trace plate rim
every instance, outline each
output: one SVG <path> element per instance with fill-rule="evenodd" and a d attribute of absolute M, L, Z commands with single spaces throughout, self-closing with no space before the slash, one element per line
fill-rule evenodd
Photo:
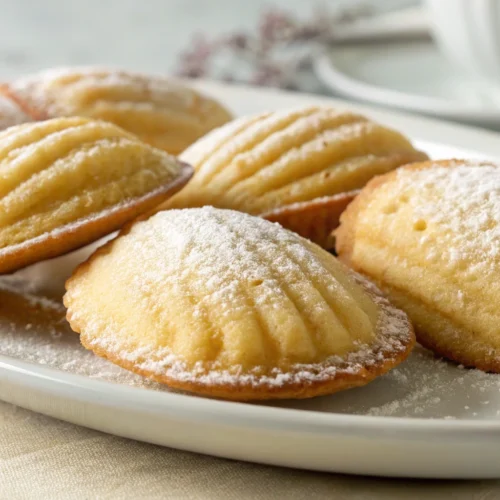
<path fill-rule="evenodd" d="M 303 433 L 324 434 L 326 430 L 359 435 L 361 431 L 369 433 L 390 428 L 392 435 L 400 434 L 417 440 L 424 434 L 439 434 L 439 438 L 454 440 L 460 435 L 460 439 L 464 439 L 464 432 L 471 438 L 483 437 L 500 434 L 500 420 L 490 419 L 455 419 L 358 415 L 268 406 L 264 404 L 227 401 L 174 392 L 158 391 L 96 379 L 21 360 L 0 354 L 0 371 L 15 375 L 9 381 L 21 380 L 20 384 L 31 387 L 42 386 L 45 392 L 64 396 L 70 390 L 77 390 L 78 394 L 72 393 L 71 398 L 93 403 L 92 395 L 106 395 L 106 404 L 116 403 L 119 407 L 142 404 L 141 411 L 166 412 L 195 422 L 200 421 L 221 424 L 238 422 L 239 425 L 256 428 L 278 428 Z"/>

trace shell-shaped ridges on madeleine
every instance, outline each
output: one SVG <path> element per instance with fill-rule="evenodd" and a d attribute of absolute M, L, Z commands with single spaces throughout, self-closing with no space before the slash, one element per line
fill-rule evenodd
<path fill-rule="evenodd" d="M 140 197 L 173 180 L 179 175 L 181 166 L 174 158 L 141 142 L 137 138 L 112 124 L 81 118 L 62 118 L 12 127 L 0 133 L 0 248 L 19 244 L 79 220 L 99 214 L 124 202 Z"/>
<path fill-rule="evenodd" d="M 145 222 L 135 225 L 130 232 L 117 240 L 108 251 L 92 260 L 87 270 L 76 274 L 69 283 L 65 301 L 70 310 L 71 322 L 80 332 L 85 346 L 128 352 L 153 351 L 167 363 L 178 360 L 191 368 L 229 370 L 233 373 L 260 370 L 264 375 L 274 369 L 285 370 L 297 364 L 322 362 L 332 356 L 341 356 L 375 342 L 379 311 L 377 307 L 348 274 L 343 266 L 320 248 L 272 223 L 237 212 L 208 208 L 160 212 Z M 113 275 L 114 300 L 106 301 L 102 292 Z"/>
<path fill-rule="evenodd" d="M 374 176 L 391 170 L 403 164 L 427 158 L 424 154 L 415 150 L 409 141 L 399 133 L 353 113 L 325 107 L 309 107 L 251 116 L 228 124 L 204 137 L 183 153 L 182 158 L 195 167 L 195 175 L 189 187 L 170 200 L 166 206 L 179 208 L 209 204 L 223 208 L 232 208 L 255 214 L 259 214 L 277 207 L 349 191 L 362 187 Z"/>
<path fill-rule="evenodd" d="M 169 78 L 102 68 L 61 68 L 46 71 L 13 81 L 7 88 L 8 93 L 38 119 L 61 116 L 86 116 L 112 122 L 139 136 L 148 143 L 174 153 L 179 153 L 197 139 L 210 130 L 227 122 L 230 118 L 229 112 L 217 102 Z"/>

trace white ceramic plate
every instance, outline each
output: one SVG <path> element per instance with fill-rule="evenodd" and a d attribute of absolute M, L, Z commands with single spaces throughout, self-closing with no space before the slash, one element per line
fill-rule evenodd
<path fill-rule="evenodd" d="M 418 349 L 401 366 L 365 387 L 311 400 L 256 404 L 231 403 L 171 392 L 160 386 L 123 370 L 85 351 L 61 319 L 65 313 L 60 305 L 41 301 L 42 312 L 52 319 L 43 322 L 28 306 L 23 316 L 8 317 L 13 306 L 12 297 L 0 287 L 0 308 L 5 304 L 0 322 L 0 399 L 64 420 L 118 435 L 172 447 L 242 460 L 325 471 L 374 475 L 449 478 L 499 478 L 500 471 L 500 377 L 463 369 L 433 358 L 426 350 Z M 500 157 L 500 135 L 311 96 L 227 86 L 204 82 L 196 85 L 222 100 L 238 114 L 315 103 L 327 103 L 355 109 L 405 132 L 434 157 Z"/>
<path fill-rule="evenodd" d="M 500 125 L 500 89 L 495 91 L 485 84 L 456 70 L 431 41 L 385 44 L 366 44 L 354 46 L 333 48 L 316 58 L 315 71 L 324 84 L 337 94 L 358 100 L 397 108 L 474 125 L 480 125 L 498 129 Z"/>

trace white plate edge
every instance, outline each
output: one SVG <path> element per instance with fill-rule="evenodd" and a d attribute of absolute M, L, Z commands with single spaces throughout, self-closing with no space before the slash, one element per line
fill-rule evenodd
<path fill-rule="evenodd" d="M 131 406 L 144 405 L 141 409 L 163 414 L 169 413 L 180 418 L 207 423 L 207 418 L 213 423 L 221 423 L 234 424 L 235 418 L 240 425 L 251 427 L 272 427 L 306 433 L 338 432 L 359 435 L 360 431 L 386 431 L 389 425 L 393 434 L 401 433 L 406 439 L 411 430 L 414 439 L 420 439 L 422 434 L 435 433 L 442 439 L 456 439 L 458 433 L 463 440 L 463 433 L 474 433 L 474 437 L 491 437 L 491 432 L 500 435 L 500 420 L 483 420 L 463 419 L 451 420 L 422 418 L 394 417 L 327 413 L 289 408 L 273 407 L 258 404 L 226 401 L 176 393 L 154 391 L 138 387 L 117 384 L 109 381 L 92 379 L 86 376 L 69 373 L 0 355 L 0 371 L 15 374 L 11 381 L 22 380 L 21 385 L 36 387 L 45 392 L 74 399 L 96 403 L 92 395 L 106 396 L 105 405 Z"/>

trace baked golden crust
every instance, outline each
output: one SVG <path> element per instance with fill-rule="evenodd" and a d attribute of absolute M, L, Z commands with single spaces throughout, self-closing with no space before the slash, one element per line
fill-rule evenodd
<path fill-rule="evenodd" d="M 237 210 L 255 215 L 259 215 L 291 204 L 310 201 L 318 198 L 336 195 L 361 188 L 374 176 L 385 173 L 404 164 L 427 159 L 425 154 L 416 150 L 408 140 L 399 133 L 351 112 L 338 110 L 330 107 L 312 106 L 303 108 L 266 113 L 240 118 L 208 134 L 184 151 L 181 158 L 195 167 L 195 174 L 189 186 L 166 203 L 164 208 L 187 208 L 207 205 Z"/>
<path fill-rule="evenodd" d="M 388 286 L 384 286 L 386 293 L 391 297 L 391 301 L 406 312 L 412 319 L 419 343 L 437 354 L 445 358 L 467 367 L 477 368 L 487 372 L 500 373 L 500 363 L 496 352 L 489 346 L 477 338 L 474 331 L 462 327 L 456 319 L 445 315 L 438 309 L 412 296 L 407 292 Z"/>
<path fill-rule="evenodd" d="M 193 170 L 162 151 L 146 145 L 130 134 L 112 124 L 81 118 L 62 118 L 12 127 L 0 133 L 0 174 L 2 181 L 0 188 L 0 273 L 11 272 L 36 262 L 58 256 L 87 244 L 122 227 L 124 223 L 153 208 L 185 184 Z"/>
<path fill-rule="evenodd" d="M 102 68 L 75 68 L 51 69 L 16 80 L 3 86 L 0 92 L 13 101 L 33 120 L 42 120 L 50 118 L 66 116 L 84 116 L 111 122 L 133 133 L 149 144 L 177 155 L 196 140 L 212 129 L 225 123 L 231 119 L 230 113 L 216 101 L 197 92 L 169 78 Z"/>
<path fill-rule="evenodd" d="M 326 249 L 333 249 L 335 245 L 332 235 L 332 231 L 338 227 L 340 215 L 352 201 L 360 191 L 353 191 L 351 192 L 320 198 L 307 202 L 301 202 L 285 206 L 268 212 L 261 215 L 264 219 L 278 223 L 285 228 L 295 232 L 301 236 L 306 238 Z"/>
<path fill-rule="evenodd" d="M 488 162 L 473 162 L 462 160 L 426 162 L 405 167 L 371 181 L 342 215 L 340 227 L 336 231 L 336 249 L 340 259 L 375 282 L 389 297 L 394 304 L 406 311 L 414 325 L 418 341 L 438 354 L 463 365 L 500 373 L 500 317 L 496 307 L 499 293 L 497 279 L 500 263 L 497 255 L 498 203 L 500 196 L 500 167 Z"/>
<path fill-rule="evenodd" d="M 388 302 L 372 284 L 350 272 L 333 257 L 310 242 L 269 222 L 242 213 L 206 207 L 202 209 L 165 211 L 123 230 L 118 238 L 97 250 L 88 261 L 80 266 L 66 284 L 67 292 L 64 298 L 68 320 L 85 347 L 125 368 L 175 388 L 215 397 L 238 400 L 311 397 L 365 384 L 404 360 L 414 345 L 414 335 L 407 317 Z M 115 277 L 112 302 L 101 292 L 110 272 Z"/>
<path fill-rule="evenodd" d="M 88 345 L 82 339 L 82 344 L 96 354 L 128 370 L 175 389 L 210 397 L 235 401 L 259 401 L 275 399 L 304 399 L 326 395 L 365 385 L 394 368 L 407 358 L 414 346 L 414 340 L 406 345 L 406 350 L 399 352 L 397 357 L 393 352 L 381 350 L 373 351 L 376 361 L 366 366 L 359 366 L 357 371 L 353 373 L 349 370 L 340 368 L 334 378 L 325 378 L 324 380 L 292 382 L 284 386 L 277 386 L 273 384 L 261 384 L 256 387 L 249 383 L 231 383 L 212 385 L 195 381 L 181 380 L 164 374 L 161 375 L 139 367 L 134 363 L 100 348 Z"/>

